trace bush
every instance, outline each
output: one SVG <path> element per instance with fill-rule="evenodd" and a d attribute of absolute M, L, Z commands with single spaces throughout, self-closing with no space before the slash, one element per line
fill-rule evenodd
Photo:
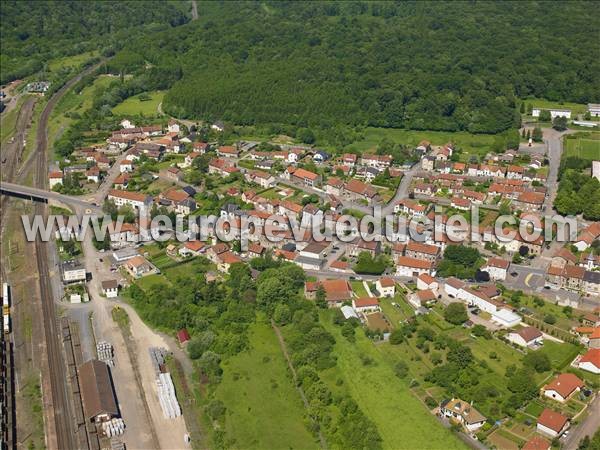
<path fill-rule="evenodd" d="M 546 314 L 543 319 L 545 323 L 552 325 L 556 323 L 556 318 L 554 315 L 550 314 Z"/>
<path fill-rule="evenodd" d="M 403 361 L 399 361 L 394 367 L 394 372 L 397 377 L 402 379 L 405 378 L 408 374 L 408 366 Z"/>

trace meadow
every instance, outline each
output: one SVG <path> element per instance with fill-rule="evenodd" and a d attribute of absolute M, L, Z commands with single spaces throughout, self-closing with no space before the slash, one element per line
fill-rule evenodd
<path fill-rule="evenodd" d="M 226 406 L 224 433 L 227 446 L 233 448 L 256 449 L 303 449 L 318 448 L 317 444 L 304 425 L 304 409 L 300 396 L 288 375 L 285 361 L 275 334 L 266 320 L 260 320 L 251 326 L 249 336 L 251 349 L 225 360 L 222 365 L 224 371 L 222 380 L 215 391 L 215 398 L 221 400 Z"/>
<path fill-rule="evenodd" d="M 583 159 L 600 160 L 600 133 L 588 132 L 586 133 L 578 133 L 574 135 L 568 136 L 565 139 L 565 152 L 564 157 L 574 156 Z"/>
<path fill-rule="evenodd" d="M 161 91 L 153 91 L 146 93 L 140 94 L 129 98 L 112 108 L 112 112 L 116 115 L 131 116 L 137 115 L 150 116 L 158 115 L 158 106 L 162 101 L 165 93 Z M 149 96 L 150 98 L 144 100 L 144 96 Z"/>

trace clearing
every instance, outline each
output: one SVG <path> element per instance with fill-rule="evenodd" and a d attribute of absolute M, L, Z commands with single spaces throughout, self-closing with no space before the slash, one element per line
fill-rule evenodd
<path fill-rule="evenodd" d="M 152 116 L 158 114 L 158 106 L 162 101 L 165 93 L 162 91 L 151 91 L 153 92 L 144 93 L 131 97 L 119 104 L 112 109 L 113 114 L 118 115 L 139 115 Z"/>

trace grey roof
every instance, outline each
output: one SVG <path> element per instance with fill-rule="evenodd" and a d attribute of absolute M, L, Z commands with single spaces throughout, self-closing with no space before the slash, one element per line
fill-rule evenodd
<path fill-rule="evenodd" d="M 583 280 L 586 282 L 594 284 L 600 284 L 600 272 L 587 271 L 584 273 Z"/>

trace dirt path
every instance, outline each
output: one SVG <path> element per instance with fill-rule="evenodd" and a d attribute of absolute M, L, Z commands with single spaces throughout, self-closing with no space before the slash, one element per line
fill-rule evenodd
<path fill-rule="evenodd" d="M 273 319 L 271 319 L 271 325 L 278 339 L 281 349 L 286 360 L 289 368 L 292 374 L 293 381 L 301 397 L 304 404 L 306 410 L 309 411 L 309 403 L 307 398 L 304 392 L 302 387 L 298 384 L 297 379 L 297 375 L 290 358 L 285 341 L 282 335 L 280 330 L 275 323 Z M 319 437 L 320 443 L 322 449 L 327 449 L 327 444 L 323 435 L 320 429 L 318 433 Z"/>

